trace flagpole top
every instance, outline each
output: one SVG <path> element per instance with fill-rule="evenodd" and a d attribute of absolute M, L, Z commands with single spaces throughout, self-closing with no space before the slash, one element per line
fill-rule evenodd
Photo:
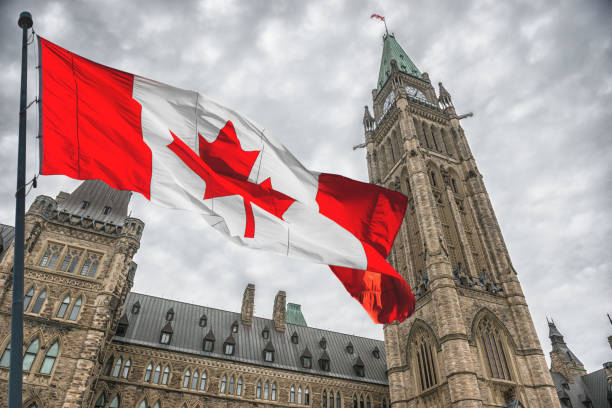
<path fill-rule="evenodd" d="M 21 12 L 19 17 L 18 22 L 19 27 L 27 29 L 31 28 L 33 24 L 32 16 L 30 12 L 26 11 L 22 11 L 24 12 Z"/>

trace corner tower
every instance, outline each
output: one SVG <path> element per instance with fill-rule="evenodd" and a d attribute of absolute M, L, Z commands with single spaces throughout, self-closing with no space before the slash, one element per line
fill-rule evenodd
<path fill-rule="evenodd" d="M 410 284 L 416 295 L 416 312 L 404 322 L 387 325 L 385 331 L 389 384 L 392 407 L 473 407 L 496 406 L 558 407 L 559 403 L 516 272 L 513 267 L 485 187 L 460 122 L 464 116 L 457 115 L 449 92 L 440 84 L 438 98 L 427 74 L 419 70 L 392 35 L 385 35 L 377 87 L 373 91 L 373 117 L 367 105 L 364 116 L 365 142 L 370 182 L 403 192 L 409 200 L 406 216 L 389 258 L 396 269 Z"/>
<path fill-rule="evenodd" d="M 113 190 L 101 181 L 84 181 L 72 194 L 61 192 L 55 199 L 42 195 L 37 197 L 25 215 L 24 326 L 24 353 L 23 406 L 55 406 L 67 408 L 91 406 L 91 391 L 95 386 L 105 354 L 117 328 L 120 310 L 133 283 L 136 266 L 132 259 L 139 247 L 144 222 L 127 216 L 127 210 L 131 192 Z M 0 260 L 0 388 L 6 390 L 9 367 L 3 356 L 9 348 L 13 252 L 11 247 Z M 0 407 L 5 405 L 6 393 L 0 391 Z"/>

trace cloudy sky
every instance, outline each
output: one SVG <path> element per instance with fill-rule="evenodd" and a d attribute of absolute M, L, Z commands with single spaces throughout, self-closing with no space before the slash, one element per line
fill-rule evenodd
<path fill-rule="evenodd" d="M 612 358 L 606 338 L 612 331 L 605 313 L 612 313 L 612 159 L 612 31 L 612 7 L 608 1 L 540 1 L 314 1 L 140 1 L 3 1 L 0 9 L 0 222 L 13 225 L 21 38 L 16 22 L 21 9 L 32 11 L 36 32 L 83 56 L 120 69 L 181 87 L 201 91 L 254 119 L 312 169 L 366 180 L 365 151 L 350 148 L 363 141 L 362 117 L 364 104 L 371 104 L 371 89 L 376 85 L 384 27 L 368 17 L 373 11 L 386 16 L 390 30 L 420 69 L 429 73 L 433 83 L 443 81 L 460 113 L 473 111 L 475 116 L 462 122 L 489 192 L 546 354 L 550 349 L 546 316 L 554 317 L 568 344 L 591 372 Z M 244 287 L 250 282 L 256 283 L 256 315 L 270 317 L 276 290 L 286 289 L 288 301 L 301 304 L 308 324 L 313 326 L 382 339 L 382 332 L 325 267 L 232 246 L 195 215 L 154 207 L 138 196 L 131 201 L 132 215 L 145 220 L 146 228 L 136 260 L 139 264 L 134 291 L 238 311 Z M 71 191 L 78 183 L 61 176 L 46 176 L 28 196 L 28 206 L 37 194 L 55 195 L 60 190 Z M 30 110 L 28 126 L 28 178 L 35 174 L 36 113 Z M 36 96 L 34 69 L 30 69 L 30 100 Z M 35 63 L 31 49 L 30 67 Z"/>

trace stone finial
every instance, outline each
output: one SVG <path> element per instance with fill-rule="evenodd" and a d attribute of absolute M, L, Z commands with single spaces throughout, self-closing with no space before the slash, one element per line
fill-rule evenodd
<path fill-rule="evenodd" d="M 364 128 L 366 132 L 371 131 L 373 131 L 375 127 L 375 123 L 374 119 L 371 114 L 367 105 L 366 104 L 364 113 L 363 122 Z"/>
<path fill-rule="evenodd" d="M 273 318 L 275 330 L 280 332 L 284 332 L 286 328 L 286 291 L 279 291 L 275 298 L 273 310 Z"/>
<path fill-rule="evenodd" d="M 249 326 L 252 324 L 254 308 L 255 284 L 249 283 L 244 291 L 241 310 L 241 319 L 243 324 Z"/>
<path fill-rule="evenodd" d="M 452 99 L 451 98 L 450 94 L 444 87 L 442 83 L 443 82 L 439 82 L 439 97 L 438 99 L 443 108 L 453 107 Z"/>

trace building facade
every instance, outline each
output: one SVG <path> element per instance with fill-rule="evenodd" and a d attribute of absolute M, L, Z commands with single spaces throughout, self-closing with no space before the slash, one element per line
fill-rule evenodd
<path fill-rule="evenodd" d="M 364 121 L 368 168 L 371 182 L 405 193 L 410 202 L 389 260 L 414 289 L 417 298 L 415 314 L 404 322 L 384 326 L 384 342 L 308 327 L 298 305 L 286 304 L 285 292 L 277 293 L 271 318 L 254 317 L 254 286 L 245 289 L 241 311 L 237 313 L 130 292 L 137 266 L 132 260 L 140 244 L 144 223 L 126 214 L 131 193 L 115 191 L 99 181 L 86 181 L 70 194 L 62 192 L 55 198 L 39 195 L 26 214 L 24 326 L 24 407 L 75 407 L 185 408 L 263 406 L 277 407 L 312 406 L 331 408 L 483 407 L 559 407 L 559 401 L 518 280 L 482 180 L 450 96 L 441 84 L 437 95 L 426 73 L 421 73 L 391 34 L 385 36 L 377 88 L 373 90 L 373 116 L 366 106 Z M 0 257 L 0 407 L 7 404 L 12 268 L 12 227 L 1 226 Z"/>
<path fill-rule="evenodd" d="M 391 403 L 393 407 L 501 407 L 505 406 L 558 407 L 559 403 L 528 308 L 481 176 L 460 123 L 461 116 L 457 115 L 450 95 L 440 82 L 437 96 L 427 74 L 420 71 L 391 34 L 385 36 L 377 86 L 373 91 L 373 117 L 366 105 L 364 117 L 365 143 L 370 181 L 403 192 L 409 199 L 407 214 L 390 256 L 392 264 L 414 289 L 417 300 L 415 313 L 403 323 L 387 325 L 384 329 Z"/>

